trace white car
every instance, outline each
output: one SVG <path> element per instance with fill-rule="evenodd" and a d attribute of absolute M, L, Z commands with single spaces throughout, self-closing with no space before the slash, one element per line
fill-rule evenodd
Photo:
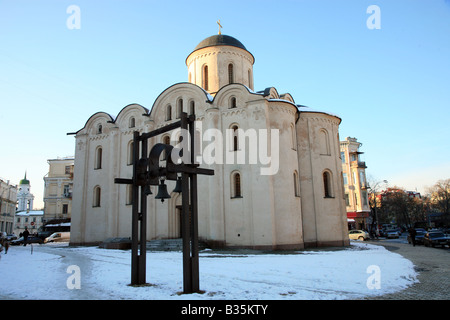
<path fill-rule="evenodd" d="M 400 233 L 397 229 L 392 229 L 390 230 L 386 230 L 385 235 L 386 233 L 386 238 L 399 238 L 401 234 Z"/>
<path fill-rule="evenodd" d="M 353 240 L 358 240 L 363 241 L 369 239 L 369 234 L 366 232 L 362 230 L 350 230 L 349 233 L 349 238 Z"/>

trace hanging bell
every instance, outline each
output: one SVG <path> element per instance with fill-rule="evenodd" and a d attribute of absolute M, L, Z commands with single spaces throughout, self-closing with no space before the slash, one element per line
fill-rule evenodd
<path fill-rule="evenodd" d="M 164 202 L 164 199 L 168 199 L 172 197 L 167 193 L 167 186 L 164 182 L 164 180 L 161 180 L 161 184 L 158 187 L 158 192 L 156 196 L 155 195 L 155 199 L 161 199 L 161 202 Z"/>
<path fill-rule="evenodd" d="M 173 192 L 177 193 L 181 193 L 182 191 L 182 182 L 181 177 L 178 177 L 176 183 L 176 185 L 173 191 Z"/>
<path fill-rule="evenodd" d="M 150 185 L 145 185 L 144 190 L 144 194 L 147 196 L 151 194 L 152 194 L 150 187 Z"/>

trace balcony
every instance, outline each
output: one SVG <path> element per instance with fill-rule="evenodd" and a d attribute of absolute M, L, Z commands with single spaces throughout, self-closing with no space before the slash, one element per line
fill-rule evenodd
<path fill-rule="evenodd" d="M 351 167 L 358 168 L 365 168 L 363 169 L 367 168 L 366 163 L 363 161 L 351 161 Z"/>

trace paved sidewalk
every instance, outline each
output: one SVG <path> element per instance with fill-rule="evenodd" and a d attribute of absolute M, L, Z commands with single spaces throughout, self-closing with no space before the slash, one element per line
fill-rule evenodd
<path fill-rule="evenodd" d="M 369 298 L 371 300 L 450 300 L 450 250 L 447 248 L 438 248 L 426 247 L 422 245 L 416 245 L 415 247 L 410 244 L 379 241 L 369 241 L 369 243 L 383 246 L 390 251 L 401 255 L 412 262 L 418 275 L 419 283 L 414 284 L 413 286 L 404 290 L 391 294 Z"/>

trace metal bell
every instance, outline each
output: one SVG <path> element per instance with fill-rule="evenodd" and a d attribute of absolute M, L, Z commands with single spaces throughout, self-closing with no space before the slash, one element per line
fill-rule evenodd
<path fill-rule="evenodd" d="M 168 199 L 172 197 L 167 193 L 167 186 L 164 182 L 164 180 L 161 180 L 161 184 L 158 187 L 158 192 L 156 196 L 155 195 L 155 199 L 161 199 L 161 202 L 164 202 L 164 199 Z"/>
<path fill-rule="evenodd" d="M 147 196 L 151 194 L 152 194 L 151 190 L 149 185 L 145 185 L 144 190 L 144 194 Z"/>
<path fill-rule="evenodd" d="M 176 185 L 173 191 L 173 192 L 180 193 L 182 192 L 182 184 L 181 177 L 178 177 L 176 183 Z"/>

